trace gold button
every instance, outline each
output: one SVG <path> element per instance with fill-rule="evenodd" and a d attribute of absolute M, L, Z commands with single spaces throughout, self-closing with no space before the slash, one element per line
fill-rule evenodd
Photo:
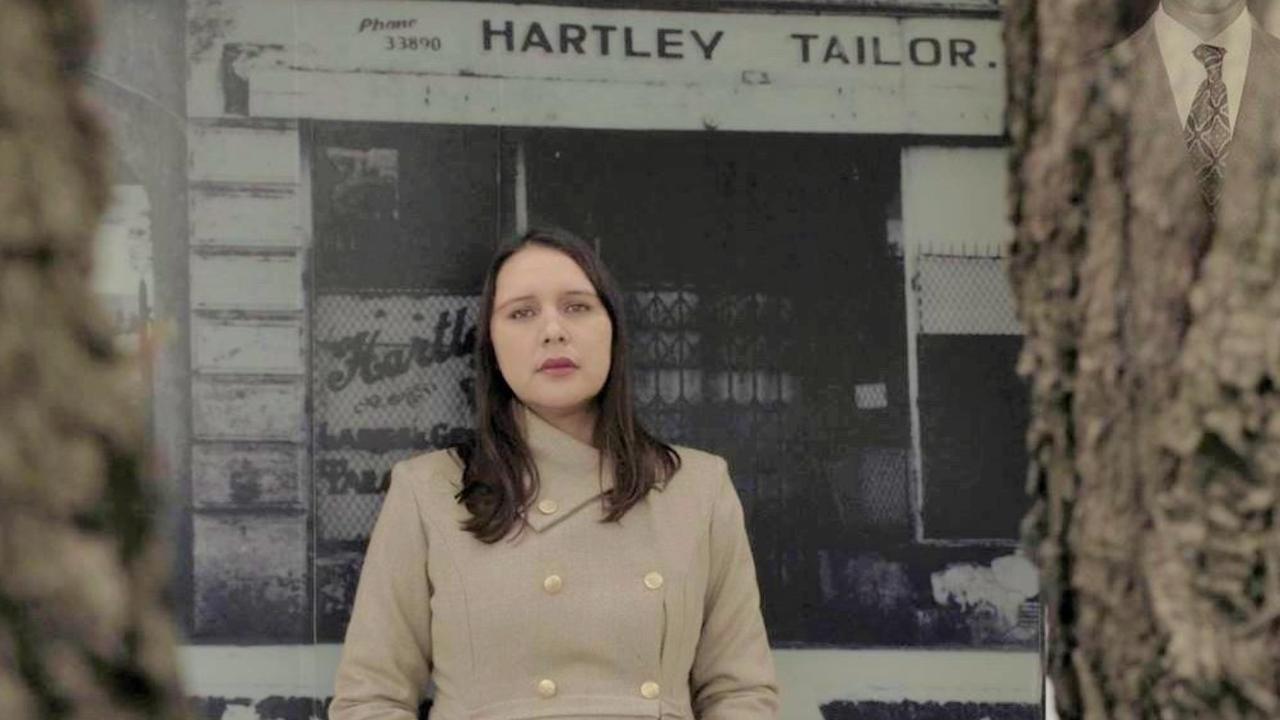
<path fill-rule="evenodd" d="M 558 503 L 551 499 L 544 499 L 539 502 L 537 507 L 540 512 L 546 515 L 554 514 L 558 509 Z"/>
<path fill-rule="evenodd" d="M 643 697 L 647 699 L 656 699 L 660 694 L 660 687 L 658 683 L 650 681 L 641 684 L 640 692 Z"/>
<path fill-rule="evenodd" d="M 647 574 L 644 578 L 644 583 L 647 588 L 654 590 L 661 588 L 663 584 L 664 580 L 662 575 L 655 571 Z"/>
<path fill-rule="evenodd" d="M 539 695 L 545 698 L 550 698 L 556 695 L 557 689 L 556 683 L 549 679 L 544 679 L 539 682 L 537 688 Z"/>
<path fill-rule="evenodd" d="M 544 590 L 549 594 L 555 594 L 559 592 L 563 585 L 562 578 L 556 574 L 551 574 L 546 577 L 544 581 Z"/>

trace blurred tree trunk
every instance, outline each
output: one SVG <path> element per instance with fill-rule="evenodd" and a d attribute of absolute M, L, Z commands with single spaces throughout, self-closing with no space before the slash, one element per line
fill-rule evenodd
<path fill-rule="evenodd" d="M 176 674 L 175 634 L 163 596 L 168 564 L 155 530 L 158 498 L 143 467 L 142 407 L 133 368 L 115 352 L 108 320 L 95 306 L 89 283 L 92 242 L 107 196 L 105 137 L 82 92 L 81 74 L 90 48 L 92 6 L 85 0 L 0 0 L 0 719 L 116 720 L 186 716 Z"/>
<path fill-rule="evenodd" d="M 1113 0 L 1009 0 L 1005 8 L 1010 130 L 1013 147 L 1011 201 L 1015 232 L 1009 268 L 1026 340 L 1019 369 L 1032 383 L 1030 490 L 1036 503 L 1024 523 L 1024 537 L 1042 571 L 1042 596 L 1050 627 L 1048 665 L 1062 718 L 1280 718 L 1280 391 L 1280 185 L 1276 184 L 1275 108 L 1270 106 L 1257 147 L 1232 147 L 1230 158 L 1249 170 L 1228 182 L 1216 221 L 1207 218 L 1197 184 L 1176 172 L 1187 151 L 1179 136 L 1159 136 L 1146 122 L 1129 121 L 1150 103 L 1117 49 L 1127 11 Z"/>

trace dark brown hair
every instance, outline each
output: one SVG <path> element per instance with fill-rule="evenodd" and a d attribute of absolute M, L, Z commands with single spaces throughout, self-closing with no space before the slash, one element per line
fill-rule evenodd
<path fill-rule="evenodd" d="M 593 443 L 614 467 L 614 487 L 604 496 L 605 522 L 615 522 L 654 488 L 665 484 L 681 465 L 675 449 L 648 433 L 636 417 L 628 356 L 628 346 L 621 291 L 593 249 L 573 234 L 556 228 L 536 228 L 523 233 L 500 245 L 485 275 L 478 320 L 475 353 L 475 434 L 469 442 L 454 447 L 465 466 L 458 499 L 472 514 L 462 527 L 486 543 L 493 543 L 522 527 L 526 514 L 539 490 L 538 472 L 513 413 L 515 395 L 501 373 L 492 344 L 490 321 L 494 308 L 497 275 L 510 256 L 532 244 L 556 250 L 571 258 L 583 271 L 595 289 L 613 325 L 610 370 L 601 391 L 593 400 L 597 409 Z"/>

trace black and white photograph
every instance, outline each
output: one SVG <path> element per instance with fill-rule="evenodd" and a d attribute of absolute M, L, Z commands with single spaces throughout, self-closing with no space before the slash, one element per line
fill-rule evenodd
<path fill-rule="evenodd" d="M 190 344 L 186 372 L 160 372 L 156 427 L 184 503 L 174 522 L 189 691 L 202 718 L 324 718 L 366 553 L 397 462 L 473 438 L 480 283 L 497 245 L 531 227 L 564 228 L 590 245 L 621 286 L 637 414 L 657 438 L 723 456 L 740 500 L 786 718 L 1039 718 L 1041 620 L 1036 569 L 1019 549 L 1019 523 L 1025 510 L 1027 394 L 1014 369 L 1021 338 L 1004 272 L 1004 57 L 995 3 L 979 0 L 775 11 L 746 4 L 720 11 L 490 3 L 191 0 L 184 16 L 185 230 L 153 242 L 161 296 L 155 322 Z"/>

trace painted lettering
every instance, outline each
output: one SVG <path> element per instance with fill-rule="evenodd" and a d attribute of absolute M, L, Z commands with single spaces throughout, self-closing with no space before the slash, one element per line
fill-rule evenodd
<path fill-rule="evenodd" d="M 453 358 L 468 357 L 474 348 L 476 327 L 467 320 L 467 308 L 460 308 L 452 313 L 442 311 L 435 326 L 433 339 L 414 337 L 407 343 L 386 344 L 380 342 L 381 330 L 361 331 L 339 339 L 320 343 L 321 348 L 341 362 L 341 367 L 329 373 L 325 379 L 326 387 L 333 392 L 342 391 L 358 378 L 366 386 L 404 375 L 414 367 L 426 368 Z"/>
<path fill-rule="evenodd" d="M 921 66 L 938 66 L 942 61 L 942 47 L 940 42 L 934 38 L 920 37 L 911 39 L 908 45 L 908 55 L 913 64 Z"/>
<path fill-rule="evenodd" d="M 385 492 L 390 482 L 389 471 L 380 474 L 372 469 L 357 470 L 351 467 L 349 460 L 342 458 L 320 458 L 315 465 L 319 481 L 328 486 L 328 495 L 351 494 L 373 494 Z"/>
<path fill-rule="evenodd" d="M 818 34 L 794 33 L 789 36 L 790 38 L 800 40 L 801 62 L 806 64 L 810 62 L 810 43 L 818 37 Z"/>
<path fill-rule="evenodd" d="M 824 55 L 823 60 L 824 64 L 831 62 L 834 59 L 838 59 L 844 64 L 850 64 L 850 60 L 846 54 L 838 37 L 832 35 L 829 39 Z"/>
<path fill-rule="evenodd" d="M 972 40 L 961 38 L 952 38 L 949 43 L 950 51 L 950 64 L 954 67 L 958 67 L 962 61 L 966 67 L 974 67 L 973 56 L 977 49 L 976 43 Z"/>
<path fill-rule="evenodd" d="M 705 59 L 709 61 L 712 60 L 715 50 L 724 36 L 724 31 L 717 31 L 709 38 L 704 38 L 696 29 L 689 31 L 696 44 L 702 49 Z"/>
<path fill-rule="evenodd" d="M 606 56 L 610 55 L 610 41 L 609 43 L 610 34 L 618 30 L 617 26 L 609 25 L 592 25 L 591 29 L 597 32 L 599 39 L 599 51 L 601 55 Z"/>
<path fill-rule="evenodd" d="M 797 42 L 801 64 L 831 64 L 865 66 L 901 66 L 905 64 L 918 67 L 934 67 L 946 65 L 953 67 L 975 67 L 976 42 L 963 38 L 916 37 L 906 42 L 905 48 L 895 48 L 896 39 L 890 37 L 854 35 L 848 37 L 810 33 L 791 33 L 788 38 Z"/>
<path fill-rule="evenodd" d="M 512 21 L 507 21 L 503 24 L 501 29 L 494 29 L 491 20 L 485 19 L 482 24 L 482 34 L 484 47 L 485 51 L 493 51 L 492 41 L 496 37 L 504 38 L 507 52 L 514 52 L 514 29 Z"/>
<path fill-rule="evenodd" d="M 684 57 L 683 52 L 677 52 L 683 48 L 683 41 L 680 37 L 682 33 L 680 29 L 666 28 L 660 28 L 657 32 L 657 53 L 658 57 L 666 59 L 681 59 Z"/>
<path fill-rule="evenodd" d="M 635 40 L 633 28 L 629 27 L 625 27 L 623 31 L 624 43 L 624 52 L 627 57 L 651 57 L 652 53 L 647 51 L 637 50 L 635 46 Z"/>
<path fill-rule="evenodd" d="M 376 18 L 364 17 L 360 22 L 357 29 L 357 33 L 369 32 L 392 31 L 401 31 L 413 28 L 417 25 L 417 19 L 405 19 L 385 20 Z"/>
<path fill-rule="evenodd" d="M 434 382 L 427 381 L 395 392 L 385 393 L 370 393 L 356 403 L 353 408 L 353 413 L 358 415 L 362 414 L 367 410 L 376 411 L 386 407 L 394 407 L 402 405 L 409 407 L 416 407 L 420 405 L 434 393 L 436 386 Z"/>
<path fill-rule="evenodd" d="M 440 423 L 433 424 L 430 428 L 412 427 L 350 428 L 332 428 L 328 422 L 321 422 L 317 430 L 317 449 L 321 452 L 334 452 L 356 450 L 378 454 L 406 450 L 431 450 L 444 448 L 469 440 L 473 432 L 470 428 Z"/>
<path fill-rule="evenodd" d="M 562 54 L 568 54 L 571 47 L 577 55 L 584 55 L 583 43 L 587 36 L 587 30 L 583 25 L 570 24 L 566 23 L 561 25 L 559 29 L 559 49 Z"/>
<path fill-rule="evenodd" d="M 521 52 L 528 52 L 533 46 L 541 49 L 546 53 L 553 53 L 554 50 L 539 22 L 531 22 L 525 35 L 524 41 L 521 47 Z"/>
<path fill-rule="evenodd" d="M 629 59 L 684 59 L 690 56 L 686 48 L 694 46 L 703 59 L 711 61 L 725 37 L 725 31 L 703 31 L 670 27 L 646 28 L 627 25 L 529 22 L 525 24 L 509 20 L 503 21 L 484 19 L 481 24 L 481 37 L 483 49 L 488 52 L 527 53 L 537 51 L 546 54 L 610 57 L 614 55 Z"/>
<path fill-rule="evenodd" d="M 872 50 L 873 62 L 875 65 L 892 66 L 898 66 L 902 64 L 901 60 L 883 57 L 881 49 L 881 38 L 877 37 L 872 37 Z"/>

